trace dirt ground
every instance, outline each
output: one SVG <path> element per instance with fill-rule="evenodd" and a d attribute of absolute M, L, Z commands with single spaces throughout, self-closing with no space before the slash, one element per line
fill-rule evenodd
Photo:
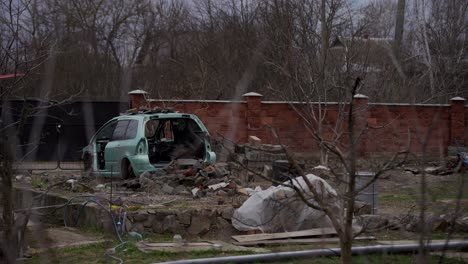
<path fill-rule="evenodd" d="M 429 212 L 440 214 L 453 212 L 459 201 L 459 212 L 465 213 L 468 212 L 468 175 L 458 173 L 449 175 L 433 175 L 426 173 L 423 177 L 423 174 L 414 174 L 410 172 L 399 170 L 395 170 L 387 173 L 378 181 L 379 203 L 379 214 L 386 214 L 390 215 L 403 214 L 419 211 L 420 206 L 422 189 L 421 185 L 424 176 L 426 184 L 426 199 Z"/>

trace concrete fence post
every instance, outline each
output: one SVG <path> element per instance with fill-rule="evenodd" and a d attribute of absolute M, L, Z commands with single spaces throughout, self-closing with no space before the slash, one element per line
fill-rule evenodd
<path fill-rule="evenodd" d="M 254 92 L 250 92 L 243 95 L 246 101 L 247 107 L 246 111 L 247 139 L 251 136 L 256 136 L 257 134 L 261 139 L 262 135 L 258 135 L 261 129 L 261 115 L 262 107 L 261 98 L 263 95 Z"/>
<path fill-rule="evenodd" d="M 137 109 L 141 107 L 146 105 L 146 98 L 147 92 L 143 90 L 133 90 L 128 93 L 129 97 L 129 109 L 137 108 Z"/>
<path fill-rule="evenodd" d="M 361 137 L 357 139 L 357 153 L 359 158 L 366 155 L 367 148 L 367 144 L 369 144 L 367 137 L 367 134 L 365 130 L 367 125 L 367 122 L 369 115 L 368 105 L 369 97 L 361 94 L 355 94 L 352 101 L 353 106 L 354 124 L 354 128 L 355 137 Z"/>
<path fill-rule="evenodd" d="M 455 97 L 450 99 L 451 103 L 450 108 L 450 141 L 449 145 L 453 146 L 457 145 L 464 146 L 465 144 L 465 99 L 461 97 Z"/>

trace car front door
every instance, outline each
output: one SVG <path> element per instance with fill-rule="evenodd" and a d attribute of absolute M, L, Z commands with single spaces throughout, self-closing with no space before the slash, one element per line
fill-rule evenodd
<path fill-rule="evenodd" d="M 120 174 L 120 161 L 122 157 L 123 153 L 121 153 L 121 145 L 123 140 L 125 140 L 125 133 L 130 120 L 119 120 L 113 132 L 111 141 L 106 145 L 105 154 L 105 159 L 106 163 L 105 167 L 107 172 L 111 174 Z"/>
<path fill-rule="evenodd" d="M 117 124 L 117 120 L 113 120 L 108 123 L 101 128 L 97 133 L 94 141 L 92 146 L 93 150 L 92 149 L 93 155 L 93 170 L 96 171 L 102 171 L 102 172 L 106 170 L 106 166 L 105 151 L 107 146 L 111 141 L 112 136 L 114 131 Z"/>

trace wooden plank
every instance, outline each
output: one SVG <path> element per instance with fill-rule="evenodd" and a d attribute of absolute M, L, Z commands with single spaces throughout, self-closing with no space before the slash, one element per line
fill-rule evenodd
<path fill-rule="evenodd" d="M 311 237 L 325 235 L 336 235 L 336 232 L 334 228 L 321 228 L 317 229 L 313 229 L 297 231 L 278 233 L 266 233 L 260 234 L 244 235 L 232 236 L 233 239 L 239 242 L 257 241 L 264 240 L 281 239 L 285 238 L 304 237 Z"/>
<path fill-rule="evenodd" d="M 261 234 L 243 235 L 232 236 L 232 238 L 238 242 L 258 241 L 263 240 L 283 239 L 286 238 L 309 237 L 317 237 L 325 235 L 336 235 L 335 229 L 330 227 L 331 228 L 322 228 L 305 230 L 288 232 L 276 233 L 265 233 Z M 354 226 L 353 230 L 355 234 L 361 228 Z"/>
<path fill-rule="evenodd" d="M 338 243 L 340 238 L 334 237 L 330 238 L 302 238 L 290 239 L 268 240 L 255 241 L 243 242 L 236 242 L 232 243 L 235 245 L 242 246 L 248 246 L 269 245 L 273 245 L 296 244 L 319 244 L 334 243 Z M 371 236 L 363 236 L 361 237 L 357 237 L 353 240 L 356 241 L 368 241 L 375 240 L 375 237 Z"/>
<path fill-rule="evenodd" d="M 175 246 L 175 244 L 170 242 L 162 243 L 149 243 L 143 242 L 140 244 L 142 244 L 147 247 L 170 247 Z M 211 246 L 214 244 L 207 242 L 193 242 L 189 243 L 183 243 L 184 246 Z"/>

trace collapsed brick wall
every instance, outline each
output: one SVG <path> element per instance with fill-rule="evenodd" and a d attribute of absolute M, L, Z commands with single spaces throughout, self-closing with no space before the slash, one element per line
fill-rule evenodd
<path fill-rule="evenodd" d="M 465 125 L 468 121 L 468 110 L 464 105 L 464 98 L 453 98 L 451 104 L 433 105 L 385 104 L 377 104 L 369 103 L 367 97 L 362 96 L 354 98 L 353 103 L 356 115 L 356 132 L 365 129 L 358 146 L 359 153 L 366 156 L 386 156 L 405 149 L 410 139 L 410 151 L 417 155 L 423 152 L 424 142 L 428 139 L 425 147 L 427 156 L 437 157 L 447 154 L 447 146 L 464 145 L 468 140 L 468 134 Z M 262 143 L 273 144 L 282 143 L 295 152 L 308 156 L 317 156 L 319 148 L 317 142 L 307 128 L 304 121 L 296 110 L 307 105 L 302 103 L 277 102 L 261 101 L 261 95 L 250 93 L 244 96 L 245 101 L 204 101 L 182 100 L 146 100 L 146 106 L 172 107 L 181 112 L 196 114 L 204 123 L 213 136 L 220 136 L 238 143 L 243 143 L 247 142 L 248 137 L 254 135 L 262 139 Z M 326 115 L 323 122 L 324 126 L 322 134 L 324 138 L 331 139 L 337 134 L 333 130 L 340 115 L 347 113 L 348 107 L 337 103 L 321 104 L 322 109 L 326 108 Z M 346 119 L 337 131 L 342 134 L 339 144 L 345 147 L 347 143 L 346 129 Z M 274 135 L 272 128 L 277 132 L 278 140 Z"/>

